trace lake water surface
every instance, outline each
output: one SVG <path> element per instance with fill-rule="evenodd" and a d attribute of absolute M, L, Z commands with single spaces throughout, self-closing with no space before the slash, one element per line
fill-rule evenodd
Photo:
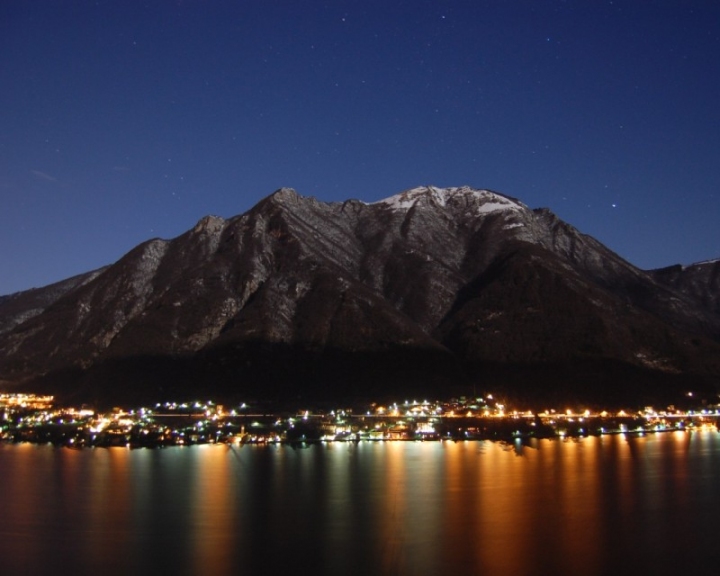
<path fill-rule="evenodd" d="M 318 444 L 301 449 L 288 446 L 201 446 L 147 450 L 117 448 L 76 450 L 26 444 L 0 444 L 0 574 L 168 574 L 191 575 L 259 574 L 445 574 L 524 575 L 685 574 L 716 573 L 720 558 L 720 432 L 668 432 L 640 437 L 610 436 L 585 438 L 578 441 L 542 440 L 524 446 L 487 442 L 398 442 Z"/>

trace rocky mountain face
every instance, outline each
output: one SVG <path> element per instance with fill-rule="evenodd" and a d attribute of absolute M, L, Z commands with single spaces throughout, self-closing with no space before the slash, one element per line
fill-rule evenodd
<path fill-rule="evenodd" d="M 639 270 L 590 237 L 583 235 L 547 210 L 532 210 L 517 200 L 485 189 L 420 187 L 369 205 L 355 200 L 327 204 L 281 188 L 243 215 L 228 219 L 206 216 L 190 231 L 172 240 L 149 240 L 109 267 L 47 287 L 0 298 L 0 386 L 56 393 L 62 400 L 106 405 L 192 397 L 239 398 L 324 398 L 433 396 L 500 391 L 529 405 L 566 401 L 602 404 L 679 402 L 690 390 L 714 403 L 720 375 L 720 309 L 718 305 L 718 264 L 646 272 Z"/>
<path fill-rule="evenodd" d="M 91 280 L 105 269 L 79 275 L 53 284 L 40 289 L 33 289 L 5 296 L 0 296 L 0 334 L 10 331 L 16 326 L 41 313 L 50 305 L 67 293 Z"/>
<path fill-rule="evenodd" d="M 669 286 L 689 298 L 700 304 L 704 308 L 715 314 L 720 314 L 720 260 L 713 260 L 686 266 L 677 265 L 651 271 L 653 278 L 659 282 Z"/>

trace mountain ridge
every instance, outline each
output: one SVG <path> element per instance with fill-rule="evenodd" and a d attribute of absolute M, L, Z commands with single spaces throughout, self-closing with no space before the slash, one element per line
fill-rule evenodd
<path fill-rule="evenodd" d="M 642 271 L 545 209 L 531 209 L 517 199 L 484 189 L 416 187 L 371 204 L 356 200 L 325 203 L 283 187 L 243 214 L 226 219 L 207 215 L 188 231 L 171 240 L 152 239 L 140 244 L 111 266 L 53 285 L 53 293 L 29 311 L 30 299 L 25 292 L 0 299 L 0 384 L 17 389 L 33 386 L 96 402 L 203 392 L 236 395 L 342 396 L 419 390 L 446 396 L 447 392 L 497 387 L 520 397 L 548 398 L 560 391 L 584 401 L 619 401 L 626 394 L 636 400 L 671 399 L 692 385 L 711 398 L 720 372 L 720 324 L 716 268 L 699 275 L 692 267 Z M 626 384 L 602 383 L 603 365 L 622 376 Z M 631 394 L 622 393 L 640 380 L 648 382 Z M 653 389 L 652 377 L 673 383 Z"/>

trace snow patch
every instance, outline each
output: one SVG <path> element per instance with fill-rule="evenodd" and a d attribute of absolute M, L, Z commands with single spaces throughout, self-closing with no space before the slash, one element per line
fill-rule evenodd
<path fill-rule="evenodd" d="M 635 357 L 639 362 L 642 365 L 648 368 L 671 373 L 679 373 L 680 371 L 674 366 L 669 358 L 663 357 L 653 352 L 645 350 L 642 350 L 635 353 Z"/>
<path fill-rule="evenodd" d="M 407 190 L 391 197 L 372 203 L 376 205 L 384 205 L 394 211 L 404 211 L 413 207 L 417 202 L 424 200 L 444 208 L 451 204 L 463 201 L 477 215 L 483 215 L 499 211 L 519 211 L 526 208 L 523 204 L 491 191 L 483 189 L 474 189 L 467 186 L 459 187 L 440 188 L 432 186 L 422 186 Z M 524 224 L 516 224 L 521 227 Z"/>

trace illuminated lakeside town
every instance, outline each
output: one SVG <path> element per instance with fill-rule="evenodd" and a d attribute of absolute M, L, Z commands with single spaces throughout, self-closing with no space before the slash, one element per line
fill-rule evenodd
<path fill-rule="evenodd" d="M 445 401 L 407 401 L 385 405 L 371 404 L 365 407 L 279 412 L 244 403 L 232 408 L 211 402 L 167 403 L 131 410 L 115 408 L 107 414 L 88 409 L 55 406 L 53 397 L 28 394 L 0 394 L 0 440 L 7 442 L 30 442 L 77 448 L 123 446 L 133 448 L 223 443 L 228 444 L 301 444 L 318 442 L 488 440 L 510 441 L 537 438 L 574 438 L 592 435 L 615 434 L 642 434 L 704 428 L 718 430 L 720 423 L 720 405 L 698 410 L 675 410 L 672 406 L 658 412 L 650 407 L 637 411 L 622 410 L 598 412 L 548 409 L 540 412 L 514 410 L 489 394 L 478 398 L 462 398 Z"/>

